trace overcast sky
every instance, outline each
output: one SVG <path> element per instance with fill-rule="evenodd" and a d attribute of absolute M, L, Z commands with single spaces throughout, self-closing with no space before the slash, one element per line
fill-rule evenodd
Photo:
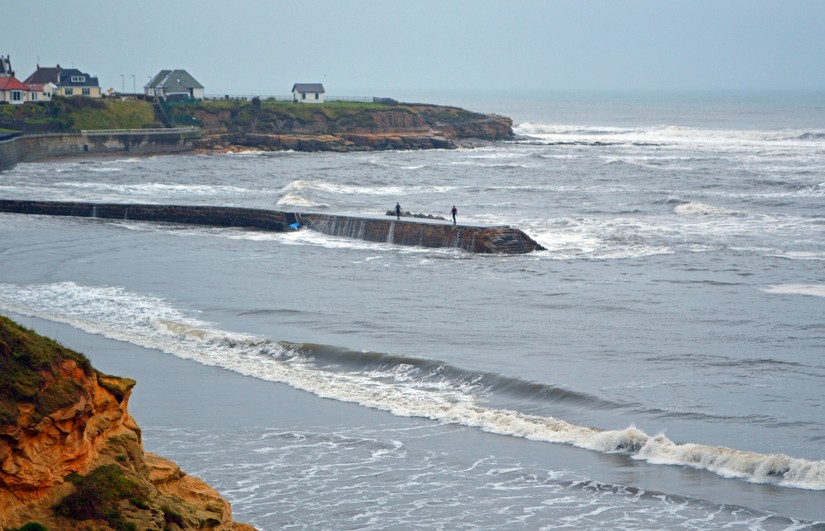
<path fill-rule="evenodd" d="M 121 0 L 65 2 L 16 1 L 4 7 L 0 24 L 0 55 L 9 54 L 18 78 L 25 79 L 37 65 L 74 67 L 98 77 L 102 88 L 131 91 L 134 83 L 139 92 L 150 76 L 165 68 L 185 68 L 206 87 L 206 94 L 288 94 L 294 82 L 323 82 L 330 96 L 402 96 L 417 91 L 683 89 L 784 89 L 825 90 L 825 0 L 317 0 L 284 2 L 272 0 Z"/>

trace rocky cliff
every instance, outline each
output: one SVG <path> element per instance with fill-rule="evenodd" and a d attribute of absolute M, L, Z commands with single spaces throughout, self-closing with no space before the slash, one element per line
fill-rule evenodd
<path fill-rule="evenodd" d="M 393 149 L 450 149 L 467 140 L 482 141 L 513 139 L 512 120 L 506 117 L 477 113 L 454 107 L 420 104 L 361 104 L 329 103 L 321 105 L 277 102 L 251 104 L 247 102 L 227 102 L 217 101 L 172 106 L 169 113 L 176 123 L 195 124 L 202 128 L 205 135 L 194 145 L 202 151 L 230 151 L 247 149 L 313 151 L 363 151 Z"/>
<path fill-rule="evenodd" d="M 184 473 L 172 462 L 143 451 L 140 428 L 128 413 L 127 402 L 136 381 L 102 374 L 94 369 L 86 358 L 24 328 L 0 315 L 0 529 L 12 529 L 36 522 L 49 529 L 175 530 L 180 529 L 251 530 L 250 526 L 233 522 L 230 504 L 204 482 Z"/>

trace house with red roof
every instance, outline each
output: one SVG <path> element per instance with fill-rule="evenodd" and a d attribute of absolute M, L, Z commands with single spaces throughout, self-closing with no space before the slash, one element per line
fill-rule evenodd
<path fill-rule="evenodd" d="M 0 104 L 4 103 L 9 104 L 22 104 L 29 101 L 29 88 L 14 76 L 14 72 L 11 68 L 10 60 L 10 56 L 0 56 Z"/>
<path fill-rule="evenodd" d="M 29 101 L 34 102 L 47 102 L 51 101 L 53 96 L 58 93 L 58 87 L 53 83 L 48 82 L 44 83 L 31 83 L 27 84 L 29 91 Z"/>

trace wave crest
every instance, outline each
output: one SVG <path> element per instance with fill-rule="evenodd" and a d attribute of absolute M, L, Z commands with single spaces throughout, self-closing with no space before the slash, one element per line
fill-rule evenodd
<path fill-rule="evenodd" d="M 377 353 L 355 353 L 334 347 L 280 342 L 263 337 L 221 330 L 212 324 L 188 316 L 161 299 L 132 293 L 118 287 L 93 287 L 64 282 L 51 284 L 27 285 L 0 284 L 0 309 L 65 323 L 88 332 L 158 350 L 207 365 L 219 367 L 264 380 L 283 383 L 319 396 L 381 410 L 400 416 L 427 418 L 440 422 L 473 427 L 487 432 L 539 441 L 567 444 L 600 452 L 624 454 L 650 463 L 687 466 L 746 481 L 815 490 L 825 490 L 825 461 L 811 461 L 780 454 L 762 454 L 692 443 L 674 443 L 661 434 L 652 437 L 634 426 L 619 430 L 606 430 L 578 425 L 550 416 L 536 415 L 487 405 L 488 394 L 503 382 L 490 379 L 490 375 L 469 373 L 431 360 L 414 360 Z M 538 390 L 509 382 L 521 393 L 532 394 Z"/>

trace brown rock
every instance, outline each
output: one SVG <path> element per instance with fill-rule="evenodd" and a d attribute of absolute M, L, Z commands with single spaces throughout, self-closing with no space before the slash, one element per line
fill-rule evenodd
<path fill-rule="evenodd" d="M 39 419 L 31 403 L 18 403 L 19 414 L 17 423 L 0 424 L 0 528 L 17 527 L 31 521 L 39 522 L 50 529 L 110 529 L 107 521 L 89 520 L 80 521 L 57 515 L 52 507 L 76 489 L 66 478 L 71 474 L 85 475 L 104 465 L 112 465 L 146 494 L 142 503 L 130 503 L 127 499 L 115 503 L 120 517 L 140 529 L 165 529 L 169 515 L 174 515 L 177 529 L 249 530 L 253 528 L 233 522 L 230 504 L 203 481 L 185 474 L 171 461 L 144 452 L 139 428 L 128 412 L 127 403 L 136 381 L 102 374 L 90 369 L 89 375 L 72 359 L 61 360 L 54 372 L 42 370 L 43 386 L 64 386 L 78 392 L 75 401 Z M 4 367 L 13 367 L 14 360 L 27 357 L 20 339 L 21 330 L 36 338 L 36 334 L 20 328 L 7 319 L 0 317 L 0 357 Z M 1 396 L 4 406 L 8 407 L 8 396 Z"/>

